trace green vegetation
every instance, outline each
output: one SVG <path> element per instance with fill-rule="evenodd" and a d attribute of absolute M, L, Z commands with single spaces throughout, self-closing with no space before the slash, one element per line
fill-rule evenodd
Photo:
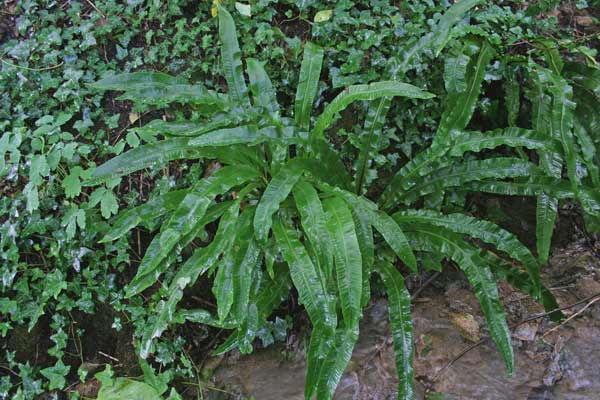
<path fill-rule="evenodd" d="M 13 37 L 3 44 L 2 84 L 5 90 L 0 110 L 5 117 L 0 145 L 0 172 L 6 183 L 2 189 L 0 332 L 8 339 L 1 365 L 10 373 L 0 378 L 0 398 L 29 398 L 91 378 L 84 360 L 79 323 L 105 304 L 113 310 L 112 329 L 133 334 L 144 382 L 114 377 L 111 367 L 96 375 L 103 385 L 98 398 L 128 398 L 130 392 L 146 392 L 146 398 L 181 398 L 176 389 L 183 379 L 202 379 L 178 329 L 188 324 L 195 329 L 221 328 L 231 333 L 212 353 L 251 352 L 258 337 L 266 344 L 284 335 L 290 319 L 282 320 L 280 308 L 294 288 L 311 324 L 305 398 L 331 399 L 356 343 L 363 308 L 370 302 L 372 280 L 380 279 L 388 297 L 399 381 L 399 398 L 413 398 L 411 300 L 403 277 L 421 270 L 441 270 L 444 259 L 461 269 L 473 287 L 509 375 L 513 373 L 514 361 L 510 336 L 495 281 L 503 278 L 551 310 L 557 303 L 540 281 L 540 270 L 548 261 L 559 202 L 572 204 L 580 210 L 588 232 L 600 232 L 600 198 L 598 116 L 600 81 L 592 35 L 574 40 L 550 18 L 535 18 L 556 6 L 542 1 L 527 10 L 517 3 L 487 6 L 480 1 L 463 0 L 447 8 L 409 1 L 401 9 L 383 2 L 337 1 L 333 10 L 318 2 L 234 4 L 213 5 L 169 2 L 169 6 L 129 1 L 126 7 L 109 2 L 44 7 L 25 1 L 7 11 L 15 21 Z M 476 218 L 468 199 L 474 193 L 536 197 L 536 256 L 512 233 L 483 218 Z M 18 335 L 48 325 L 52 331 L 43 366 L 19 358 Z M 217 310 L 188 307 L 185 295 L 203 280 L 210 282 Z"/>

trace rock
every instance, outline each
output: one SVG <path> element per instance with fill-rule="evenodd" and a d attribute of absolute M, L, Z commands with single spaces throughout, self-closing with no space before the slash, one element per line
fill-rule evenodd
<path fill-rule="evenodd" d="M 473 315 L 466 313 L 452 313 L 450 317 L 453 324 L 459 331 L 462 337 L 472 342 L 478 342 L 481 338 L 480 326 L 473 316 Z"/>
<path fill-rule="evenodd" d="M 593 20 L 591 17 L 587 16 L 576 16 L 575 19 L 576 24 L 583 27 L 590 27 L 595 25 Z"/>
<path fill-rule="evenodd" d="M 517 339 L 525 341 L 531 341 L 535 340 L 535 339 L 540 322 L 532 321 L 520 325 L 514 330 L 513 335 Z"/>

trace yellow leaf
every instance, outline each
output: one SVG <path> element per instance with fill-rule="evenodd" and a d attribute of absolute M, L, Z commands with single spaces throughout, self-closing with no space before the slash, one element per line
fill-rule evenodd
<path fill-rule="evenodd" d="M 135 112 L 131 112 L 130 114 L 129 112 L 129 120 L 131 124 L 135 123 L 139 118 L 139 113 Z"/>
<path fill-rule="evenodd" d="M 314 17 L 314 22 L 318 23 L 327 21 L 332 17 L 333 11 L 334 10 L 329 9 L 327 10 L 322 10 L 316 13 Z"/>
<path fill-rule="evenodd" d="M 211 9 L 211 13 L 212 17 L 217 17 L 218 13 L 218 7 L 222 2 L 224 0 L 213 0 L 213 4 Z"/>

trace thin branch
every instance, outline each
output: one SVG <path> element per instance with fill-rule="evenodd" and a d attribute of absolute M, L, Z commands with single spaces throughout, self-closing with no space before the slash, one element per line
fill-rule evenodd
<path fill-rule="evenodd" d="M 527 322 L 545 317 L 555 312 L 572 308 L 584 303 L 588 303 L 584 308 L 570 317 L 561 324 L 553 329 L 553 330 L 561 326 L 568 321 L 585 310 L 595 302 L 600 300 L 600 293 L 597 293 L 584 299 L 568 305 L 554 309 L 550 311 L 528 317 L 509 327 L 513 329 Z M 486 342 L 491 337 L 485 337 L 479 341 L 470 345 L 464 349 L 447 364 L 441 369 L 440 369 L 432 379 L 432 382 L 437 381 L 441 376 L 448 369 L 461 358 L 466 354 L 475 348 Z"/>

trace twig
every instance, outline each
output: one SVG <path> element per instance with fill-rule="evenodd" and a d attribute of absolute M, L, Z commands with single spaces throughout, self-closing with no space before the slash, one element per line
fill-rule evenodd
<path fill-rule="evenodd" d="M 103 18 L 106 18 L 106 15 L 99 10 L 92 1 L 88 0 L 86 0 L 88 4 L 94 8 Z"/>
<path fill-rule="evenodd" d="M 582 312 L 592 304 L 600 299 L 600 293 L 595 294 L 577 302 L 546 312 L 528 317 L 509 327 L 513 329 L 527 322 L 545 317 L 553 313 L 575 307 L 584 303 L 588 303 L 584 308 L 570 317 L 557 327 L 558 328 L 571 319 Z M 470 351 L 484 343 L 491 338 L 490 337 L 486 337 L 472 344 L 463 350 L 441 369 L 440 369 L 432 379 L 432 383 L 436 381 L 440 378 L 442 374 L 461 358 Z"/>
<path fill-rule="evenodd" d="M 98 351 L 99 354 L 105 357 L 118 363 L 120 363 L 120 360 L 116 358 L 101 351 Z"/>
<path fill-rule="evenodd" d="M 441 273 L 442 272 L 436 272 L 424 282 L 411 296 L 411 300 L 415 300 L 421 293 L 421 292 L 429 286 L 434 280 L 438 278 Z"/>
<path fill-rule="evenodd" d="M 1 368 L 5 370 L 18 377 L 20 377 L 20 375 L 10 368 L 3 365 L 0 365 L 0 369 Z"/>
<path fill-rule="evenodd" d="M 59 64 L 52 66 L 41 68 L 32 68 L 18 65 L 10 62 L 1 57 L 0 56 L 0 61 L 5 64 L 13 67 L 22 69 L 30 71 L 43 71 L 50 70 L 58 68 L 64 64 L 64 61 L 61 61 Z"/>
<path fill-rule="evenodd" d="M 597 297 L 591 301 L 582 308 L 569 317 L 564 321 L 560 324 L 554 327 L 546 332 L 542 335 L 542 338 L 546 337 L 549 334 L 555 331 L 566 324 L 571 320 L 582 313 L 597 301 L 600 300 L 600 297 Z"/>

